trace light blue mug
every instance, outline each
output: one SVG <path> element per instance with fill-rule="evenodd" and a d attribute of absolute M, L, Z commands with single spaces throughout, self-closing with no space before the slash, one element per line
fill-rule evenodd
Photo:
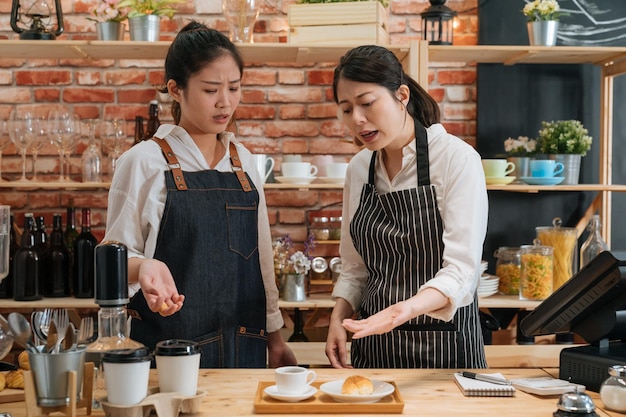
<path fill-rule="evenodd" d="M 554 160 L 530 160 L 530 171 L 532 177 L 538 177 L 549 178 L 554 177 L 563 172 L 564 168 L 563 164 Z"/>

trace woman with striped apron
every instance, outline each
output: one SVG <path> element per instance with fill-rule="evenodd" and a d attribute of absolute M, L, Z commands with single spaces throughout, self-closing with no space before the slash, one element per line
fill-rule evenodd
<path fill-rule="evenodd" d="M 335 73 L 336 97 L 349 128 L 367 148 L 355 156 L 350 164 L 344 197 L 341 251 L 343 270 L 333 293 L 338 301 L 331 318 L 326 352 L 333 366 L 345 367 L 345 329 L 355 332 L 352 341 L 352 366 L 362 368 L 485 368 L 486 364 L 476 296 L 478 269 L 486 227 L 486 193 L 478 192 L 476 205 L 469 200 L 466 207 L 442 209 L 439 205 L 448 195 L 438 196 L 438 189 L 448 189 L 440 178 L 449 178 L 438 174 L 442 166 L 462 171 L 467 164 L 468 178 L 450 178 L 451 182 L 469 180 L 470 188 L 475 187 L 473 177 L 485 184 L 479 157 L 457 138 L 447 134 L 442 126 L 425 117 L 423 123 L 433 122 L 427 131 L 419 117 L 412 117 L 419 98 L 427 103 L 426 93 L 406 84 L 393 88 L 376 81 L 362 80 L 363 74 L 367 74 L 367 59 L 376 63 L 377 54 L 383 56 L 377 61 L 393 62 L 382 47 L 360 47 L 346 54 Z M 475 219 L 463 217 L 465 208 L 467 217 L 476 212 L 476 224 L 468 226 L 467 242 L 453 242 L 448 249 L 445 234 L 457 233 L 446 229 Z M 393 187 L 381 191 L 377 184 L 386 173 Z M 460 267 L 454 266 L 457 251 L 466 244 L 472 244 L 458 260 Z M 435 159 L 438 185 L 431 183 L 431 163 Z M 457 289 L 447 274 L 461 276 Z M 408 77 L 400 68 L 398 79 L 407 83 Z M 393 152 L 399 149 L 398 167 L 394 165 Z M 384 78 L 389 77 L 395 72 L 386 68 Z M 456 219 L 441 217 L 455 212 Z M 399 113 L 383 118 L 395 108 Z M 359 68 L 358 72 L 347 71 L 353 65 Z M 433 111 L 432 119 L 438 119 L 438 111 Z M 349 319 L 356 311 L 358 320 Z M 358 179 L 365 179 L 360 189 Z M 385 67 L 379 65 L 373 73 Z M 435 150 L 431 156 L 429 145 Z"/>

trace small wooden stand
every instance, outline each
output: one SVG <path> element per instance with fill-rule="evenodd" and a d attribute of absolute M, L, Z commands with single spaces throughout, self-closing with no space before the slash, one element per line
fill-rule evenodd
<path fill-rule="evenodd" d="M 86 415 L 91 415 L 93 392 L 94 365 L 92 361 L 84 364 L 83 379 L 81 398 L 78 402 L 76 398 L 77 380 L 77 375 L 75 371 L 68 371 L 68 382 L 69 404 L 64 406 L 48 407 L 41 407 L 37 405 L 37 400 L 36 391 L 32 371 L 24 371 L 25 396 L 26 412 L 26 417 L 33 417 L 46 416 L 54 412 L 60 412 L 71 417 L 76 417 L 77 413 L 77 409 L 86 408 Z"/>

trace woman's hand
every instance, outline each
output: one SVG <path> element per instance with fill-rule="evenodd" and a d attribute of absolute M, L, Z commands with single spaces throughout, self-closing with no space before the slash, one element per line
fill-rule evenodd
<path fill-rule="evenodd" d="M 359 320 L 347 319 L 343 320 L 342 325 L 346 330 L 354 332 L 353 339 L 361 338 L 367 336 L 375 334 L 382 334 L 387 332 L 404 323 L 413 317 L 413 310 L 408 302 L 404 301 L 395 304 L 365 319 Z"/>
<path fill-rule="evenodd" d="M 353 310 L 348 301 L 342 298 L 337 298 L 330 320 L 325 352 L 330 364 L 335 368 L 352 368 L 347 359 L 348 353 L 346 348 L 347 342 L 347 332 L 342 326 L 342 318 L 353 316 Z"/>
<path fill-rule="evenodd" d="M 137 278 L 142 290 L 143 295 L 151 311 L 156 312 L 163 316 L 169 316 L 177 312 L 182 308 L 185 296 L 178 293 L 176 285 L 169 269 L 163 262 L 153 259 L 142 259 L 134 258 L 135 262 L 139 262 Z"/>

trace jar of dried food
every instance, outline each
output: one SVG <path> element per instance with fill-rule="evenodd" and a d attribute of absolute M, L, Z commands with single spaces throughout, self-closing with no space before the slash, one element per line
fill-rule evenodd
<path fill-rule="evenodd" d="M 554 279 L 553 290 L 558 289 L 576 273 L 578 268 L 578 247 L 577 243 L 578 237 L 576 227 L 561 227 L 562 222 L 560 218 L 554 218 L 552 227 L 536 227 L 536 237 L 542 245 L 553 247 L 554 265 Z"/>
<path fill-rule="evenodd" d="M 498 289 L 500 293 L 508 295 L 518 295 L 520 286 L 520 272 L 521 268 L 520 261 L 520 247 L 499 247 L 494 253 L 494 257 L 497 258 L 496 267 L 496 274 L 499 278 L 499 282 Z"/>
<path fill-rule="evenodd" d="M 328 268 L 328 263 L 326 259 L 322 257 L 314 257 L 311 263 L 311 279 L 316 279 L 320 280 L 329 279 L 330 275 L 330 272 Z"/>
<path fill-rule="evenodd" d="M 553 247 L 536 244 L 532 245 L 524 245 L 520 247 L 520 289 L 519 296 L 521 300 L 544 300 L 553 293 L 553 278 L 554 264 Z"/>
<path fill-rule="evenodd" d="M 313 235 L 315 240 L 324 241 L 329 240 L 330 236 L 330 225 L 328 217 L 314 217 L 310 226 L 310 230 Z"/>
<path fill-rule="evenodd" d="M 342 218 L 341 216 L 338 216 L 334 217 L 330 217 L 330 240 L 340 240 L 341 236 L 341 226 Z"/>

